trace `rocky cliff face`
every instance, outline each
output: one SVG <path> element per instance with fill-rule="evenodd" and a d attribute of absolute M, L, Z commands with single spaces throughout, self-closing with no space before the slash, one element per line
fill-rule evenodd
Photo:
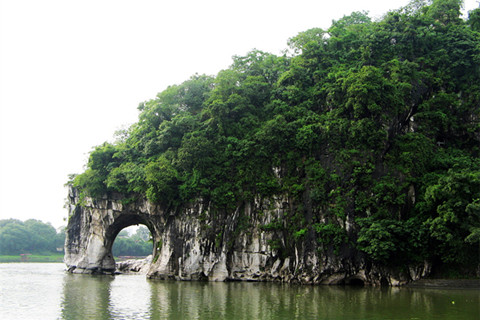
<path fill-rule="evenodd" d="M 285 235 L 281 228 L 270 228 L 276 223 L 285 224 L 283 217 L 292 204 L 286 199 L 265 199 L 240 205 L 231 212 L 212 212 L 206 202 L 200 200 L 184 208 L 167 209 L 154 205 L 143 199 L 128 203 L 121 195 L 113 195 L 99 199 L 86 198 L 81 201 L 78 190 L 70 187 L 69 194 L 70 217 L 67 230 L 65 262 L 72 273 L 114 273 L 115 265 L 111 250 L 116 236 L 122 229 L 131 225 L 144 224 L 150 229 L 154 242 L 153 258 L 147 273 L 148 278 L 187 280 L 232 281 L 240 280 L 251 281 L 275 281 L 317 284 L 343 284 L 400 285 L 425 276 L 429 269 L 428 265 L 412 267 L 408 271 L 400 272 L 370 264 L 359 252 L 349 251 L 340 254 L 319 247 L 310 230 L 294 241 Z"/>

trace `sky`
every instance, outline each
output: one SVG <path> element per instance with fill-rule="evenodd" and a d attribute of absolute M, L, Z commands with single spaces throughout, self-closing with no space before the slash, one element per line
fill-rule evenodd
<path fill-rule="evenodd" d="M 214 75 L 231 65 L 233 55 L 244 55 L 253 48 L 280 55 L 287 47 L 287 40 L 302 31 L 317 27 L 327 29 L 332 22 L 354 11 L 367 11 L 374 20 L 391 10 L 407 5 L 409 0 L 338 0 L 334 1 L 292 0 L 246 0 L 240 1 L 216 0 L 136 0 L 0 0 L 0 219 L 36 219 L 50 223 L 56 228 L 66 225 L 67 211 L 64 207 L 67 191 L 64 186 L 70 173 L 82 173 L 92 147 L 114 139 L 114 132 L 138 121 L 138 103 L 152 99 L 170 85 L 182 83 L 196 73 Z M 478 0 L 465 0 L 465 12 L 478 7 Z"/>

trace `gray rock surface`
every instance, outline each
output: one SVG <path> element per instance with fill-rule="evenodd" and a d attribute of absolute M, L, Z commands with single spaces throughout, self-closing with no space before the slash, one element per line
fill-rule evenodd
<path fill-rule="evenodd" d="M 127 274 L 147 274 L 148 271 L 151 265 L 152 259 L 153 259 L 152 255 L 149 256 L 143 259 L 130 259 L 122 261 L 116 263 L 115 267 L 116 273 Z"/>
<path fill-rule="evenodd" d="M 133 225 L 142 224 L 148 227 L 153 237 L 154 245 L 151 262 L 140 268 L 149 278 L 187 280 L 231 281 L 274 281 L 316 284 L 339 284 L 402 285 L 428 275 L 429 264 L 413 266 L 407 271 L 390 270 L 367 262 L 359 252 L 353 251 L 338 255 L 331 250 L 322 250 L 314 237 L 307 236 L 291 243 L 281 230 L 264 228 L 276 220 L 285 224 L 284 214 L 291 204 L 287 199 L 264 199 L 238 206 L 233 212 L 224 213 L 212 212 L 208 204 L 200 199 L 195 203 L 179 208 L 162 208 L 143 199 L 127 202 L 119 193 L 101 199 L 81 198 L 78 190 L 70 188 L 68 197 L 69 217 L 65 247 L 65 262 L 71 273 L 114 273 L 116 268 L 111 249 L 116 236 L 123 228 Z"/>

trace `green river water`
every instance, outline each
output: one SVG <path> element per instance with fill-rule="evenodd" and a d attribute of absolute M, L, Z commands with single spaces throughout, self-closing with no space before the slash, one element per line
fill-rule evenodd
<path fill-rule="evenodd" d="M 65 274 L 63 264 L 53 263 L 12 263 L 0 265 L 0 320 L 19 319 L 286 319 L 480 319 L 480 289 L 439 289 L 308 286 L 267 283 L 238 282 L 224 283 L 159 281 L 148 280 L 142 275 L 96 276 Z"/>

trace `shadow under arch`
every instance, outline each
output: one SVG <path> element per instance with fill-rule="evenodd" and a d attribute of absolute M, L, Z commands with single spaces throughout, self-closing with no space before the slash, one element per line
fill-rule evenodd
<path fill-rule="evenodd" d="M 340 281 L 338 284 L 341 285 L 349 286 L 354 287 L 363 287 L 365 286 L 365 282 L 363 278 L 356 276 L 351 276 Z"/>

